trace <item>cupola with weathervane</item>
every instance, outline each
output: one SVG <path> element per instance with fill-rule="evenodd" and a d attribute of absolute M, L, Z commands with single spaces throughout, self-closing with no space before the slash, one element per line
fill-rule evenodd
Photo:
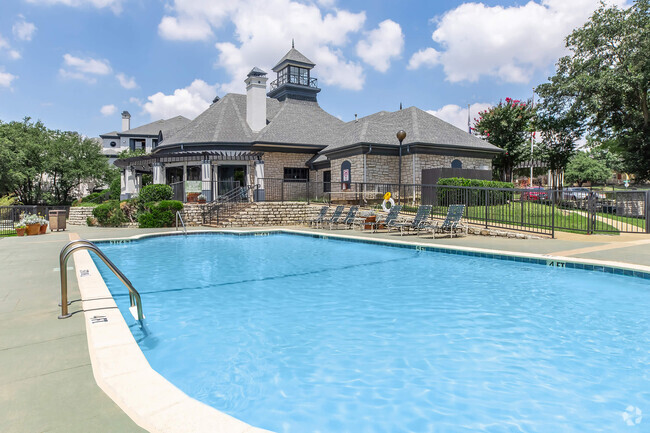
<path fill-rule="evenodd" d="M 315 64 L 296 49 L 292 40 L 292 48 L 278 63 L 272 70 L 277 73 L 277 79 L 270 83 L 270 90 L 266 96 L 282 101 L 288 98 L 311 101 L 317 101 L 317 94 L 320 90 L 317 85 L 317 79 L 311 76 L 311 71 Z"/>

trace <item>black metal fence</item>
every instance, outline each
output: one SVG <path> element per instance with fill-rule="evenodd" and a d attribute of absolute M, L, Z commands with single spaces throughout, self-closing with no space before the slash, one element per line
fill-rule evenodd
<path fill-rule="evenodd" d="M 14 206 L 0 206 L 0 236 L 12 235 L 16 233 L 15 228 L 18 224 L 21 218 L 21 214 L 26 213 L 39 214 L 46 218 L 49 218 L 49 210 L 66 210 L 66 219 L 69 215 L 70 206 L 53 206 L 31 205 L 16 205 Z"/>
<path fill-rule="evenodd" d="M 450 204 L 462 204 L 466 206 L 464 217 L 466 221 L 489 228 L 500 228 L 551 235 L 558 231 L 592 234 L 599 233 L 650 233 L 650 190 L 575 191 L 575 189 L 556 190 L 537 188 L 522 189 L 512 188 L 501 189 L 435 185 L 375 183 L 353 183 L 349 184 L 272 179 L 261 180 L 266 201 L 304 201 L 308 202 L 358 205 L 371 208 L 380 208 L 386 193 L 390 192 L 394 202 L 403 205 L 403 214 L 415 214 L 419 205 L 432 205 L 432 216 L 444 219 Z"/>

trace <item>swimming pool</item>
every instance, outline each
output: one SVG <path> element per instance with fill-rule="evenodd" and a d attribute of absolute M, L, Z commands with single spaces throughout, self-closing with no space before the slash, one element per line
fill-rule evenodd
<path fill-rule="evenodd" d="M 283 234 L 264 236 L 239 236 L 222 234 L 150 238 L 121 245 L 101 244 L 102 250 L 124 271 L 142 295 L 148 331 L 146 335 L 132 322 L 124 289 L 102 264 L 97 264 L 151 366 L 189 395 L 253 425 L 280 432 L 377 432 L 381 431 L 490 432 L 552 432 L 628 431 L 629 413 L 650 408 L 650 321 L 647 313 L 650 302 L 647 280 L 582 270 L 551 268 L 533 264 Z"/>

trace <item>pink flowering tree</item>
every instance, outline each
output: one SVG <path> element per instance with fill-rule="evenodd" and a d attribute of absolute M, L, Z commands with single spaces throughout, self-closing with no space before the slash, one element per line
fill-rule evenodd
<path fill-rule="evenodd" d="M 490 143 L 500 148 L 504 151 L 493 160 L 494 169 L 502 181 L 512 181 L 513 169 L 520 163 L 531 158 L 529 144 L 533 126 L 532 122 L 534 115 L 534 111 L 530 102 L 506 98 L 505 102 L 500 100 L 499 104 L 479 113 L 479 117 L 475 119 L 474 129 L 479 135 Z"/>

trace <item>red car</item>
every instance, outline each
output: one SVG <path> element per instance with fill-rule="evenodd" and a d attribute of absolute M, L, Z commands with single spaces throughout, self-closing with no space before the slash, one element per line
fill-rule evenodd
<path fill-rule="evenodd" d="M 529 187 L 525 191 L 521 193 L 521 200 L 528 200 L 533 201 L 548 200 L 549 198 L 548 192 L 544 188 L 540 187 Z"/>

